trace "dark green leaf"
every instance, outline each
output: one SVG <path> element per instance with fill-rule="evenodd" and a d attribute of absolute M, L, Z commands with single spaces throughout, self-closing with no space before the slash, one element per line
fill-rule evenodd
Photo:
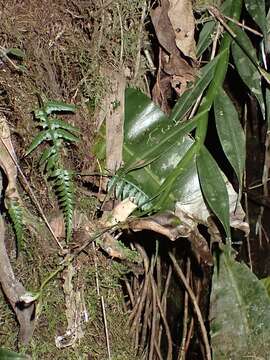
<path fill-rule="evenodd" d="M 0 359 L 3 360 L 25 360 L 30 359 L 29 356 L 22 354 L 17 353 L 3 348 L 0 348 Z"/>
<path fill-rule="evenodd" d="M 25 53 L 21 50 L 17 48 L 9 48 L 8 50 L 7 48 L 6 54 L 8 55 L 12 55 L 20 59 L 26 58 L 25 57 Z"/>
<path fill-rule="evenodd" d="M 197 47 L 197 57 L 199 58 L 210 45 L 212 43 L 213 39 L 213 35 L 215 31 L 216 22 L 214 21 L 209 21 L 205 23 L 201 31 L 200 32 Z"/>
<path fill-rule="evenodd" d="M 270 276 L 267 277 L 262 279 L 260 279 L 260 281 L 264 286 L 268 294 L 268 295 L 270 299 Z"/>
<path fill-rule="evenodd" d="M 47 140 L 51 140 L 51 136 L 49 132 L 47 130 L 43 130 L 45 131 L 42 131 L 37 134 L 32 142 L 29 147 L 26 153 L 26 155 L 30 154 L 32 151 L 44 141 Z"/>
<path fill-rule="evenodd" d="M 204 196 L 210 208 L 220 221 L 225 229 L 228 239 L 231 239 L 230 232 L 229 201 L 228 194 L 225 182 L 222 174 L 216 162 L 206 148 L 203 146 L 201 149 L 196 161 L 200 183 L 201 188 Z"/>
<path fill-rule="evenodd" d="M 253 19 L 255 23 L 259 26 L 266 40 L 267 36 L 267 24 L 265 6 L 265 0 L 245 0 L 245 6 L 247 10 Z"/>
<path fill-rule="evenodd" d="M 67 104 L 63 102 L 59 101 L 47 101 L 44 105 L 44 110 L 46 113 L 48 115 L 54 112 L 70 112 L 74 113 L 76 110 L 76 106 L 72 104 Z"/>
<path fill-rule="evenodd" d="M 164 114 L 152 101 L 139 91 L 134 89 L 126 89 L 126 95 L 125 118 L 124 131 L 125 135 L 124 140 L 124 157 L 125 165 L 122 171 L 127 172 L 137 168 L 142 167 L 150 163 L 168 151 L 170 147 L 175 145 L 182 136 L 193 130 L 200 118 L 201 114 L 183 124 L 173 124 Z"/>
<path fill-rule="evenodd" d="M 79 138 L 68 131 L 59 128 L 54 131 L 55 138 L 61 138 L 67 141 L 74 142 L 78 142 L 79 140 Z"/>
<path fill-rule="evenodd" d="M 231 253 L 233 250 L 227 245 L 219 259 L 219 268 L 216 264 L 212 284 L 212 289 L 210 305 L 211 333 L 211 342 L 214 356 L 214 360 L 243 359 L 253 358 L 256 359 L 269 359 L 269 353 L 270 315 L 270 299 L 263 285 L 245 264 L 236 262 Z"/>
<path fill-rule="evenodd" d="M 235 26 L 234 25 L 233 30 L 237 35 L 235 39 L 232 43 L 232 53 L 235 64 L 238 72 L 243 81 L 257 99 L 261 108 L 263 116 L 265 116 L 265 108 L 263 96 L 261 86 L 261 75 L 256 64 L 258 64 L 258 60 L 256 54 L 256 52 L 249 38 L 243 30 Z"/>
<path fill-rule="evenodd" d="M 192 85 L 191 89 L 189 89 L 180 97 L 175 105 L 169 118 L 170 122 L 176 122 L 182 119 L 187 112 L 196 101 L 197 99 L 203 92 L 209 84 L 215 74 L 216 66 L 221 58 L 225 55 L 222 51 L 218 56 L 217 56 L 203 68 L 202 67 L 201 74 L 198 80 Z"/>
<path fill-rule="evenodd" d="M 240 190 L 242 187 L 242 181 L 243 173 L 245 165 L 245 137 L 244 132 L 241 125 L 239 121 L 238 114 L 232 102 L 224 90 L 220 89 L 219 93 L 216 97 L 214 103 L 215 120 L 218 134 L 223 150 L 227 158 L 235 171 L 239 182 Z"/>

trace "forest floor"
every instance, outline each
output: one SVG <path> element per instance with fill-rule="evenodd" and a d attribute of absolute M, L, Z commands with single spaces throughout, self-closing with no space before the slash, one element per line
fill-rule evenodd
<path fill-rule="evenodd" d="M 141 20 L 142 1 L 123 1 L 118 6 L 109 1 L 104 7 L 102 1 L 47 1 L 31 0 L 27 1 L 0 1 L 1 36 L 0 63 L 0 111 L 7 121 L 10 129 L 12 142 L 20 167 L 37 198 L 40 205 L 48 219 L 53 219 L 58 210 L 57 202 L 50 186 L 37 165 L 41 153 L 39 149 L 28 156 L 24 156 L 37 130 L 33 112 L 39 106 L 38 97 L 76 105 L 76 113 L 72 115 L 65 115 L 65 120 L 80 129 L 80 139 L 77 145 L 71 146 L 66 150 L 66 165 L 77 174 L 92 173 L 95 169 L 95 161 L 92 151 L 93 141 L 98 125 L 96 115 L 99 111 L 103 97 L 110 89 L 104 73 L 118 69 L 120 61 L 124 60 L 128 71 L 132 72 L 137 56 L 137 44 L 143 34 L 139 32 Z M 19 350 L 31 355 L 32 359 L 104 359 L 108 358 L 104 326 L 104 314 L 100 300 L 101 295 L 105 300 L 108 333 L 113 359 L 135 359 L 128 333 L 127 316 L 124 306 L 123 292 L 120 283 L 128 269 L 124 264 L 113 261 L 99 251 L 81 254 L 76 261 L 76 287 L 83 292 L 85 305 L 88 310 L 89 321 L 83 324 L 80 339 L 72 345 L 60 349 L 56 347 L 55 338 L 65 333 L 67 326 L 65 312 L 66 308 L 63 287 L 63 275 L 56 276 L 48 285 L 36 310 L 37 320 L 33 337 L 29 344 Z M 59 262 L 58 249 L 53 239 L 26 229 L 23 241 L 23 247 L 17 259 L 15 255 L 15 237 L 7 215 L 5 213 L 6 233 L 5 242 L 15 274 L 28 290 L 36 290 L 47 276 L 56 269 Z M 0 346 L 14 351 L 18 350 L 18 326 L 14 314 L 1 292 L 0 297 Z M 93 178 L 91 176 L 82 178 L 78 175 L 76 179 L 76 205 L 90 220 L 95 218 L 99 201 L 91 195 Z M 19 187 L 20 193 L 28 209 L 39 216 L 25 183 L 20 178 Z M 144 72 L 143 63 L 137 75 L 136 85 L 141 86 Z M 97 275 L 100 294 L 97 293 Z"/>

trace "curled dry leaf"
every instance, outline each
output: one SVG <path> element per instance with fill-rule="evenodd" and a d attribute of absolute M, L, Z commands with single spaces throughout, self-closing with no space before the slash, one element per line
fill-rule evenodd
<path fill-rule="evenodd" d="M 191 242 L 193 250 L 207 263 L 212 265 L 212 257 L 207 242 L 197 229 L 198 224 L 202 224 L 206 226 L 211 237 L 211 243 L 216 242 L 221 242 L 221 235 L 211 216 L 209 211 L 205 204 L 204 200 L 200 191 L 196 191 L 188 201 L 176 203 L 175 213 L 182 222 L 186 224 L 188 230 L 186 235 Z M 242 230 L 247 236 L 249 232 L 249 225 L 244 221 L 245 215 L 240 203 L 238 201 L 238 196 L 227 179 L 225 180 L 229 198 L 230 214 L 230 226 L 236 229 Z"/>
<path fill-rule="evenodd" d="M 198 191 L 189 201 L 181 202 L 177 202 L 176 205 L 175 214 L 182 220 L 184 215 L 184 221 L 192 228 L 196 227 L 198 224 L 202 224 L 208 226 L 208 220 L 211 215 L 208 209 L 205 204 L 204 200 L 200 191 Z M 236 229 L 238 229 L 244 232 L 247 237 L 249 230 L 249 225 L 244 221 L 245 213 L 241 205 L 238 201 L 238 196 L 229 181 L 226 178 L 225 181 L 229 197 L 230 219 L 230 226 Z"/>

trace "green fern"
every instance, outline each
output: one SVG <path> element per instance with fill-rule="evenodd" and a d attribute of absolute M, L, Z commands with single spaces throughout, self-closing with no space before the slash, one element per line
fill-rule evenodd
<path fill-rule="evenodd" d="M 128 180 L 115 175 L 110 181 L 108 186 L 108 190 L 109 192 L 114 191 L 117 199 L 123 200 L 127 198 L 132 198 L 133 202 L 142 210 L 145 211 L 149 210 L 152 206 L 153 205 L 149 196 L 133 183 Z"/>
<path fill-rule="evenodd" d="M 39 160 L 40 168 L 47 174 L 48 179 L 52 181 L 54 189 L 58 199 L 60 208 L 62 209 L 64 215 L 66 230 L 66 238 L 68 242 L 72 234 L 72 223 L 74 204 L 74 185 L 72 172 L 64 169 L 61 156 L 61 151 L 64 142 L 76 142 L 80 139 L 75 135 L 79 133 L 79 129 L 56 117 L 50 116 L 57 112 L 75 112 L 76 106 L 56 101 L 48 101 L 44 102 L 40 100 L 41 107 L 34 112 L 35 118 L 38 122 L 38 127 L 42 129 L 35 137 L 27 150 L 26 155 L 30 154 L 33 151 L 42 143 L 45 142 L 49 145 L 43 152 Z"/>
<path fill-rule="evenodd" d="M 8 211 L 8 213 L 12 222 L 16 238 L 17 244 L 17 253 L 21 253 L 20 252 L 23 246 L 23 214 L 22 209 L 18 201 L 14 200 L 10 200 L 6 198 L 5 201 L 5 205 Z"/>

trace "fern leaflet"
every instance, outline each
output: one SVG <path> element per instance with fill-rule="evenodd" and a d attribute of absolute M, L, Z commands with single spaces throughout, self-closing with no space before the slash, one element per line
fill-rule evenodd
<path fill-rule="evenodd" d="M 149 210 L 152 207 L 151 198 L 137 186 L 133 183 L 128 180 L 115 175 L 111 180 L 109 183 L 108 187 L 108 191 L 110 192 L 114 190 L 116 198 L 122 200 L 129 198 L 142 210 L 145 211 Z"/>

